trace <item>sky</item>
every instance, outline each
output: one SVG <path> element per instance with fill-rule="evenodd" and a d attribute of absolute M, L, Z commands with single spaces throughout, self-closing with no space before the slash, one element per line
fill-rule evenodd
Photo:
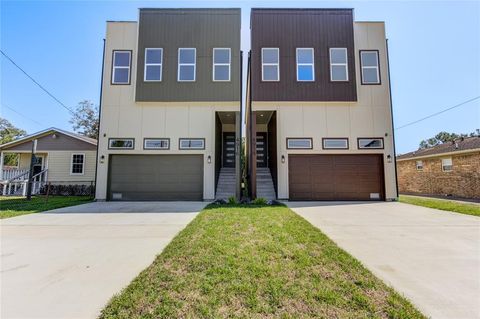
<path fill-rule="evenodd" d="M 81 100 L 89 100 L 98 105 L 99 101 L 103 43 L 107 20 L 138 20 L 138 8 L 153 7 L 240 7 L 242 11 L 242 49 L 245 55 L 249 50 L 249 10 L 253 7 L 297 7 L 354 8 L 355 21 L 385 21 L 389 48 L 393 106 L 394 114 L 394 126 L 398 127 L 471 99 L 480 96 L 480 1 L 294 1 L 216 1 L 10 1 L 0 0 L 0 48 L 21 67 L 64 104 L 73 109 Z M 0 55 L 0 116 L 31 133 L 53 126 L 72 131 L 70 122 L 71 114 L 43 91 L 5 58 Z M 452 110 L 395 131 L 397 153 L 404 153 L 416 149 L 420 141 L 433 136 L 440 131 L 468 133 L 480 128 L 480 98 Z"/>

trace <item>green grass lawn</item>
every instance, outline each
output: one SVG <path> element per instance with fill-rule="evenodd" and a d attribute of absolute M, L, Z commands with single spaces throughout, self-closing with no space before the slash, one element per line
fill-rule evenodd
<path fill-rule="evenodd" d="M 210 206 L 205 209 L 181 232 L 173 240 L 148 268 L 142 272 L 121 292 L 113 298 L 102 312 L 99 318 L 303 318 L 426 318 L 408 302 L 378 279 L 355 259 L 337 246 L 320 231 L 284 206 L 268 207 Z"/>
<path fill-rule="evenodd" d="M 91 202 L 93 198 L 89 196 L 50 196 L 47 201 L 44 196 L 36 196 L 32 197 L 31 201 L 28 201 L 23 197 L 0 196 L 0 219 L 8 218 L 26 214 L 35 213 L 48 210 Z"/>
<path fill-rule="evenodd" d="M 480 206 L 478 205 L 458 202 L 449 200 L 420 197 L 404 195 L 400 195 L 399 200 L 401 202 L 421 206 L 459 213 L 476 216 L 480 216 Z"/>

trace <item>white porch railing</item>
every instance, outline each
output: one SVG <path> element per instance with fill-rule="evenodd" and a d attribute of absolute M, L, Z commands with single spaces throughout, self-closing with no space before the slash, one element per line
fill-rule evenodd
<path fill-rule="evenodd" d="M 29 170 L 27 169 L 5 169 L 3 170 L 2 171 L 2 180 L 3 180 L 7 181 L 16 179 L 16 177 L 23 175 L 29 172 Z"/>
<path fill-rule="evenodd" d="M 11 179 L 1 183 L 3 187 L 2 192 L 3 196 L 13 195 L 20 196 L 26 196 L 27 192 L 28 179 L 28 175 L 29 171 L 28 170 L 22 174 L 16 176 Z M 41 188 L 46 182 L 46 178 L 48 169 L 44 169 L 32 177 L 32 195 L 38 194 L 40 192 Z"/>

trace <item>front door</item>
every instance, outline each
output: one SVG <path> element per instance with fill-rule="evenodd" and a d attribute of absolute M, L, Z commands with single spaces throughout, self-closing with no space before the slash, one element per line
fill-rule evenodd
<path fill-rule="evenodd" d="M 265 132 L 257 132 L 256 150 L 257 156 L 257 167 L 267 167 L 267 133 Z"/>
<path fill-rule="evenodd" d="M 235 132 L 226 132 L 224 133 L 223 134 L 223 167 L 231 167 L 231 168 L 235 167 Z"/>

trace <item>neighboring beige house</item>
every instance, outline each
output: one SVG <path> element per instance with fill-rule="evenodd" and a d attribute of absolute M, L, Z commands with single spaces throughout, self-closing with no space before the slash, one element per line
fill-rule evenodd
<path fill-rule="evenodd" d="M 35 159 L 33 166 L 34 187 L 34 193 L 38 193 L 42 185 L 49 182 L 68 184 L 93 184 L 95 180 L 96 150 L 97 140 L 56 128 L 50 128 L 31 135 L 26 136 L 0 146 L 0 189 L 3 195 L 21 195 L 25 193 L 31 161 L 31 156 L 33 141 L 37 140 Z M 4 159 L 7 154 L 14 154 L 16 158 L 16 166 L 4 166 Z"/>
<path fill-rule="evenodd" d="M 423 149 L 401 155 L 397 157 L 397 162 L 399 189 L 400 193 L 413 194 L 438 195 L 445 195 L 466 198 L 480 199 L 480 137 L 468 137 L 452 142 L 442 144 L 431 148 Z"/>

